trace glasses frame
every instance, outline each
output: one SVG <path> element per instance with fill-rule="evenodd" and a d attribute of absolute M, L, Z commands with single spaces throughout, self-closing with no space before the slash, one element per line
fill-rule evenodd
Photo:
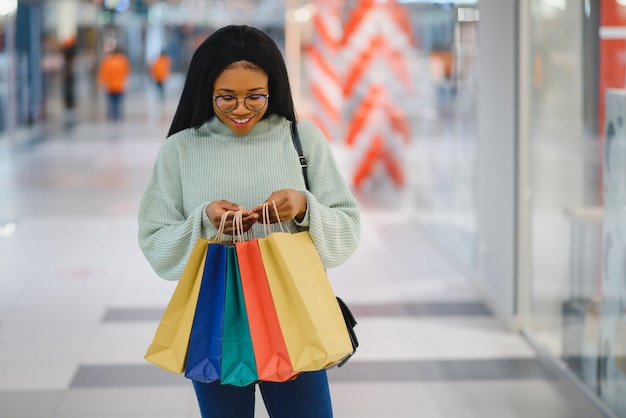
<path fill-rule="evenodd" d="M 248 95 L 243 98 L 244 107 L 250 111 L 255 112 L 259 112 L 264 109 L 267 105 L 270 94 L 262 94 L 254 93 Z M 212 97 L 216 105 L 222 112 L 227 113 L 231 113 L 239 107 L 239 97 L 232 95 L 218 95 Z M 253 96 L 263 96 L 265 99 L 265 103 L 261 108 L 257 109 L 251 109 L 247 104 L 247 99 Z M 225 110 L 220 107 L 217 102 L 217 98 L 218 99 L 223 97 L 234 98 L 236 102 L 234 107 L 230 110 Z"/>

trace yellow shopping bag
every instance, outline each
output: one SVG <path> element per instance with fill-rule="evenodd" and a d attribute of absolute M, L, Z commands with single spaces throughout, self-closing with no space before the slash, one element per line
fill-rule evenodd
<path fill-rule="evenodd" d="M 308 232 L 309 231 L 295 233 L 275 232 L 258 240 L 261 255 L 285 342 L 294 371 L 302 372 L 320 370 L 339 363 L 353 353 L 353 348 L 344 318 L 324 267 Z"/>
<path fill-rule="evenodd" d="M 166 308 L 163 314 L 152 341 L 144 357 L 148 361 L 170 372 L 180 373 L 184 371 L 190 335 L 204 267 L 207 248 L 209 241 L 200 237 L 196 242 L 189 259 Z"/>

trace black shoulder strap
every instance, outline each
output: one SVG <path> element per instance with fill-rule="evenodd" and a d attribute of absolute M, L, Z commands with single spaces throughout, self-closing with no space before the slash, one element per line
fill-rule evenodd
<path fill-rule="evenodd" d="M 292 120 L 291 127 L 292 140 L 297 151 L 299 156 L 300 166 L 301 164 L 304 179 L 307 190 L 309 189 L 308 177 L 307 172 L 308 165 L 305 157 L 304 156 L 299 136 L 297 128 L 297 122 Z"/>
<path fill-rule="evenodd" d="M 338 297 L 336 297 L 338 303 L 348 331 L 353 350 L 350 354 L 346 355 L 337 365 L 337 367 L 342 367 L 351 357 L 356 351 L 359 344 L 354 328 L 358 324 L 349 308 L 345 303 L 345 302 Z M 300 164 L 302 168 L 302 172 L 307 190 L 309 189 L 307 173 L 307 162 L 304 156 L 297 128 L 297 122 L 293 121 L 291 124 L 291 129 L 292 139 L 299 156 Z"/>

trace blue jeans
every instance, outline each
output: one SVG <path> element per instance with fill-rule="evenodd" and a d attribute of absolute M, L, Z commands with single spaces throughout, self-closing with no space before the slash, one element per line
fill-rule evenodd
<path fill-rule="evenodd" d="M 110 92 L 107 94 L 108 98 L 108 102 L 107 115 L 108 119 L 114 121 L 118 121 L 122 119 L 123 93 L 118 93 Z"/>
<path fill-rule="evenodd" d="M 332 418 L 332 408 L 326 370 L 315 372 L 309 372 L 301 374 L 294 380 L 280 383 L 268 382 L 262 382 L 258 384 L 267 410 L 271 418 Z M 255 385 L 244 387 L 238 387 L 227 385 L 223 385 L 219 382 L 205 383 L 193 381 L 194 387 L 198 401 L 202 418 L 254 418 L 255 400 Z"/>

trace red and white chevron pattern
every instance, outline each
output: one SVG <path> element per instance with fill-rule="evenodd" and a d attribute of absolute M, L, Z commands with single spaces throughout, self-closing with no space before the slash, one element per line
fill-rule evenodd
<path fill-rule="evenodd" d="M 412 89 L 408 63 L 415 46 L 412 37 L 408 18 L 403 8 L 394 1 L 361 0 L 351 12 L 344 26 L 344 35 L 342 41 L 342 54 L 346 70 L 343 86 L 346 110 L 352 110 L 347 116 L 348 124 L 345 137 L 346 144 L 351 147 L 353 154 L 357 159 L 353 171 L 353 182 L 356 187 L 360 187 L 369 178 L 381 172 L 380 168 L 396 185 L 401 186 L 405 181 L 402 159 L 404 149 L 410 138 L 409 127 L 405 113 L 396 103 Z"/>
<path fill-rule="evenodd" d="M 341 11 L 344 2 L 340 0 L 314 0 L 317 12 L 313 18 L 313 38 L 311 44 L 305 48 L 305 53 L 309 78 L 309 84 L 312 100 L 312 119 L 322 130 L 330 141 L 339 141 L 341 137 L 341 127 L 344 98 L 342 92 L 342 78 L 340 73 L 341 63 L 341 40 L 343 36 L 341 17 Z"/>

